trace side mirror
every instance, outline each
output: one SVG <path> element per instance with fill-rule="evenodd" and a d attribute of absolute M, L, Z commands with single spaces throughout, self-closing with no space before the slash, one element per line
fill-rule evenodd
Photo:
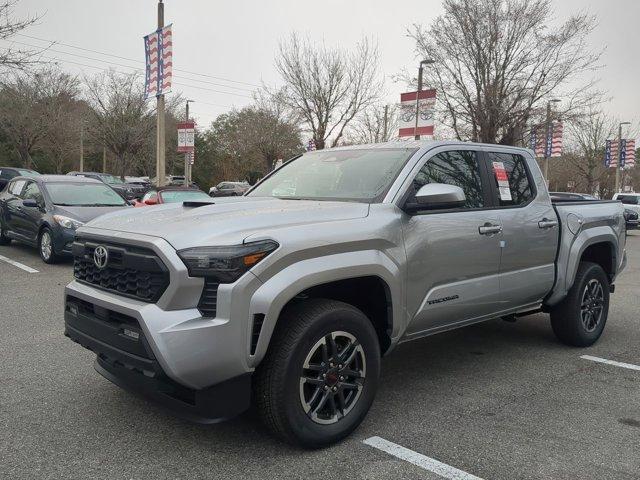
<path fill-rule="evenodd" d="M 24 207 L 37 208 L 39 207 L 39 205 L 37 201 L 34 199 L 30 198 L 28 199 L 24 199 L 22 202 L 22 203 Z"/>
<path fill-rule="evenodd" d="M 152 196 L 144 201 L 145 204 L 148 205 L 154 205 L 158 204 L 158 200 L 157 196 Z"/>
<path fill-rule="evenodd" d="M 458 208 L 464 206 L 466 199 L 464 192 L 460 187 L 454 185 L 434 183 L 423 185 L 416 194 L 414 203 L 406 205 L 412 211 L 420 210 L 443 209 Z"/>

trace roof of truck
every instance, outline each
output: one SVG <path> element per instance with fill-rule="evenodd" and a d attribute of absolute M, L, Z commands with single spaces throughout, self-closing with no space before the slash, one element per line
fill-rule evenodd
<path fill-rule="evenodd" d="M 355 150 L 379 148 L 382 149 L 398 148 L 415 149 L 430 149 L 442 146 L 471 146 L 494 149 L 497 148 L 505 148 L 533 153 L 531 149 L 506 145 L 471 142 L 467 142 L 456 140 L 420 140 L 410 139 L 406 140 L 400 139 L 396 139 L 388 142 L 341 146 L 334 147 L 330 150 Z"/>

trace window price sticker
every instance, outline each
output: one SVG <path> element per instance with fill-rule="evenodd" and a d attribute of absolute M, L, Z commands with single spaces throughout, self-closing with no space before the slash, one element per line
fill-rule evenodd
<path fill-rule="evenodd" d="M 492 162 L 494 172 L 498 183 L 498 187 L 501 200 L 506 201 L 511 201 L 512 199 L 508 179 L 507 173 L 503 162 Z"/>

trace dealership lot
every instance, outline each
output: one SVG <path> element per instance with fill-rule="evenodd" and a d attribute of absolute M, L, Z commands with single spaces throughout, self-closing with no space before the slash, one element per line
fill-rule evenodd
<path fill-rule="evenodd" d="M 62 289 L 72 278 L 71 262 L 51 266 L 41 262 L 35 250 L 20 246 L 0 247 L 0 316 L 3 333 L 0 337 L 0 477 L 5 478 L 338 478 L 383 478 L 584 479 L 640 479 L 640 373 L 640 327 L 640 234 L 635 232 L 627 238 L 628 266 L 617 282 L 605 334 L 594 347 L 576 350 L 557 343 L 545 315 L 536 315 L 511 323 L 496 320 L 400 346 L 384 361 L 380 393 L 363 425 L 348 440 L 327 449 L 310 452 L 291 448 L 271 439 L 251 412 L 229 422 L 209 426 L 193 425 L 174 418 L 158 407 L 117 388 L 92 369 L 93 354 L 63 337 Z M 626 364 L 620 365 L 584 359 L 583 355 Z"/>

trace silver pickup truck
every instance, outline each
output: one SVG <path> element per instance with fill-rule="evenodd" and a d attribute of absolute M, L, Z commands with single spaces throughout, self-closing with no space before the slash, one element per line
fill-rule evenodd
<path fill-rule="evenodd" d="M 623 205 L 613 200 L 552 203 L 532 151 L 511 147 L 455 142 L 395 142 L 310 152 L 288 161 L 241 197 L 132 209 L 103 216 L 78 229 L 73 247 L 75 280 L 65 290 L 65 335 L 98 354 L 94 368 L 113 383 L 156 399 L 183 417 L 210 423 L 239 414 L 253 403 L 269 428 L 284 440 L 313 449 L 343 439 L 360 424 L 372 404 L 378 385 L 381 361 L 397 344 L 498 317 L 507 320 L 539 312 L 548 312 L 558 340 L 579 348 L 593 344 L 603 332 L 616 277 L 626 264 Z"/>

